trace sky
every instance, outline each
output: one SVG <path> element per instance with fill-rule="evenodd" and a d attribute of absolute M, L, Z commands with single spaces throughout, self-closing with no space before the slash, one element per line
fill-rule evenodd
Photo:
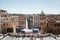
<path fill-rule="evenodd" d="M 45 14 L 60 14 L 60 0 L 0 0 L 0 9 L 7 10 L 8 13 L 12 13 L 25 14 L 38 14 L 36 13 L 40 14 L 42 10 L 43 11 L 44 11 Z"/>

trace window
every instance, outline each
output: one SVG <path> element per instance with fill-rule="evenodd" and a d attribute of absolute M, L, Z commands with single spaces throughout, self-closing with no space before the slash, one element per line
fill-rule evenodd
<path fill-rule="evenodd" d="M 56 24 L 53 25 L 55 26 L 60 26 L 60 23 L 56 23 Z"/>
<path fill-rule="evenodd" d="M 7 28 L 7 32 L 13 32 L 13 28 Z"/>

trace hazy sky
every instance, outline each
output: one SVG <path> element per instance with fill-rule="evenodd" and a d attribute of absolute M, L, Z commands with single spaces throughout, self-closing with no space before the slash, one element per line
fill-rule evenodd
<path fill-rule="evenodd" d="M 10 13 L 21 13 L 25 14 L 24 13 L 26 14 L 29 13 L 27 14 L 31 13 L 29 14 L 36 13 L 34 14 L 41 13 L 42 9 L 46 14 L 59 14 L 60 12 L 60 0 L 0 0 L 0 9 L 2 9 L 6 10 Z"/>

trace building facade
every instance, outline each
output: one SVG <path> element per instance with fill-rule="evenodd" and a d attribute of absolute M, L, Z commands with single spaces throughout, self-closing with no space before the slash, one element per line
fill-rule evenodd
<path fill-rule="evenodd" d="M 8 12 L 4 10 L 0 10 L 0 33 L 13 32 L 13 28 L 15 27 L 17 31 L 21 29 L 27 28 L 26 27 L 26 17 L 28 22 L 28 27 L 29 29 L 38 28 L 41 30 L 41 33 L 45 33 L 49 32 L 53 33 L 60 34 L 60 15 L 45 15 L 43 11 L 42 10 L 41 14 L 14 14 L 6 13 Z"/>

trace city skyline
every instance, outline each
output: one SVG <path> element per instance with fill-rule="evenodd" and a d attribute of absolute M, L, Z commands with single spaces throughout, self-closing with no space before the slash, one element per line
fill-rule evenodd
<path fill-rule="evenodd" d="M 44 14 L 59 14 L 60 12 L 60 7 L 59 9 L 60 5 L 60 0 L 0 0 L 0 9 L 7 10 L 8 13 L 16 13 L 29 14 L 33 14 L 31 13 L 35 14 L 39 13 L 40 14 L 42 10 L 46 13 Z"/>

